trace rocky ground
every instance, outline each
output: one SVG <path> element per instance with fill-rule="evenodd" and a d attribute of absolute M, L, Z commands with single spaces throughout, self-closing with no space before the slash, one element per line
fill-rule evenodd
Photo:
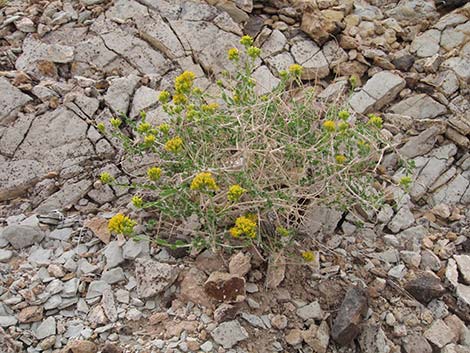
<path fill-rule="evenodd" d="M 470 353 L 470 151 L 470 4 L 465 1 L 434 2 L 427 0 L 319 0 L 315 1 L 189 0 L 10 0 L 0 8 L 0 230 L 0 340 L 2 352 L 223 352 L 265 352 Z M 123 182 L 132 179 L 142 162 L 122 161 L 119 144 L 99 134 L 95 126 L 122 112 L 135 119 L 143 109 L 152 123 L 167 119 L 156 98 L 159 91 L 172 88 L 173 79 L 185 69 L 197 73 L 197 85 L 208 92 L 218 90 L 215 81 L 223 70 L 233 68 L 225 55 L 243 33 L 253 36 L 264 53 L 255 74 L 258 92 L 266 92 L 278 82 L 277 72 L 296 62 L 304 67 L 303 80 L 319 87 L 322 105 L 348 92 L 352 75 L 357 83 L 348 103 L 357 114 L 380 113 L 384 120 L 384 131 L 396 144 L 399 152 L 417 164 L 409 196 L 392 187 L 389 194 L 398 207 L 385 206 L 377 216 L 364 211 L 361 220 L 320 207 L 310 209 L 306 217 L 306 238 L 299 240 L 317 249 L 316 260 L 311 266 L 286 265 L 280 257 L 268 266 L 251 250 L 225 259 L 208 251 L 187 255 L 155 247 L 147 242 L 110 238 L 105 220 L 129 203 L 129 191 L 96 183 L 96 176 L 105 170 Z M 394 153 L 383 156 L 383 172 L 397 182 L 402 174 Z"/>

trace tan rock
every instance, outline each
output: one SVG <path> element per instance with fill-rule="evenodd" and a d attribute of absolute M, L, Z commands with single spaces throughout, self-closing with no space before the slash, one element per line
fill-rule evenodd
<path fill-rule="evenodd" d="M 39 306 L 31 306 L 25 308 L 21 310 L 17 317 L 19 322 L 22 323 L 30 323 L 40 321 L 43 319 L 43 307 Z"/>
<path fill-rule="evenodd" d="M 251 267 L 251 257 L 241 252 L 239 252 L 231 257 L 229 264 L 229 272 L 234 275 L 236 275 L 242 277 L 244 276 L 250 271 Z"/>
<path fill-rule="evenodd" d="M 85 340 L 76 340 L 74 341 L 69 341 L 69 342 L 65 348 L 63 349 L 61 353 L 96 353 L 98 352 L 98 348 L 93 342 Z"/>

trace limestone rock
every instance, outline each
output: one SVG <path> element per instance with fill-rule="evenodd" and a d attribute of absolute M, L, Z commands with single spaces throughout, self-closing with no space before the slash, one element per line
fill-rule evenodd
<path fill-rule="evenodd" d="M 9 200 L 22 195 L 31 187 L 40 181 L 46 175 L 46 168 L 38 161 L 27 159 L 23 159 L 21 160 L 17 160 L 6 162 L 0 162 L 0 201 Z"/>
<path fill-rule="evenodd" d="M 27 103 L 31 101 L 31 98 L 27 95 L 23 93 L 17 88 L 12 85 L 6 78 L 0 76 L 0 126 L 9 120 L 15 117 L 15 113 L 23 106 Z"/>
<path fill-rule="evenodd" d="M 137 282 L 137 289 L 138 293 L 141 298 L 148 298 L 160 293 L 167 289 L 176 280 L 179 271 L 177 266 L 159 262 L 149 259 L 139 258 L 135 260 L 135 275 Z"/>
<path fill-rule="evenodd" d="M 44 233 L 37 227 L 30 226 L 24 225 L 10 225 L 3 229 L 2 234 L 2 238 L 6 239 L 15 249 L 23 249 L 36 243 L 40 243 L 44 237 Z"/>
<path fill-rule="evenodd" d="M 246 339 L 249 337 L 247 331 L 241 326 L 237 320 L 221 323 L 216 329 L 211 332 L 211 335 L 216 342 L 221 345 L 226 349 L 229 349 L 236 345 L 237 343 Z"/>

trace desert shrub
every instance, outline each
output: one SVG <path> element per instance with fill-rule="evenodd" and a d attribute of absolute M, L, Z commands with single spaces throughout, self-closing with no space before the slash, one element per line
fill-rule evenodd
<path fill-rule="evenodd" d="M 392 147 L 381 134 L 382 119 L 374 114 L 367 119 L 349 113 L 346 108 L 335 104 L 319 107 L 313 87 L 303 87 L 300 77 L 303 68 L 293 64 L 288 71 L 279 73 L 281 83 L 270 93 L 259 95 L 252 74 L 259 62 L 260 49 L 254 47 L 250 37 L 246 36 L 241 39 L 245 50 L 231 49 L 227 54 L 239 69 L 235 75 L 226 75 L 223 83 L 219 82 L 220 96 L 210 96 L 194 86 L 195 76 L 192 72 L 184 72 L 176 78 L 173 92 L 162 91 L 158 98 L 171 119 L 158 126 L 151 125 L 143 112 L 138 122 L 124 116 L 111 119 L 112 135 L 121 139 L 128 155 L 157 156 L 159 162 L 148 169 L 145 181 L 128 185 L 137 192 L 132 199 L 134 207 L 154 213 L 155 217 L 149 222 L 148 235 L 159 244 L 165 245 L 180 233 L 188 234 L 191 240 L 188 244 L 172 242 L 173 246 L 218 247 L 232 248 L 255 245 L 270 250 L 276 250 L 290 243 L 307 207 L 317 203 L 346 211 L 357 205 L 368 210 L 379 210 L 384 198 L 377 172 L 381 158 L 386 150 Z M 111 220 L 110 229 L 117 233 L 131 234 L 135 222 L 121 214 Z M 110 175 L 105 173 L 100 177 L 104 183 L 117 183 Z M 305 261 L 312 261 L 311 253 L 301 254 Z"/>

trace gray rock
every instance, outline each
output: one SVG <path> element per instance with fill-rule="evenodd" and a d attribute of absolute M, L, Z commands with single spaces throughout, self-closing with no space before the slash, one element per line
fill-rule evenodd
<path fill-rule="evenodd" d="M 13 252 L 9 250 L 0 249 L 0 262 L 6 262 L 10 260 L 13 255 Z"/>
<path fill-rule="evenodd" d="M 255 87 L 255 92 L 259 95 L 263 95 L 268 93 L 272 91 L 277 87 L 281 80 L 274 76 L 268 68 L 264 65 L 262 65 L 253 72 L 252 77 L 255 81 L 256 86 Z"/>
<path fill-rule="evenodd" d="M 123 246 L 123 258 L 127 260 L 134 260 L 138 257 L 149 253 L 149 242 L 145 240 L 136 241 L 132 239 L 128 239 L 124 245 Z"/>
<path fill-rule="evenodd" d="M 419 94 L 410 97 L 395 104 L 389 109 L 393 113 L 405 115 L 418 119 L 431 119 L 443 114 L 447 113 L 447 108 L 430 97 L 425 94 Z"/>
<path fill-rule="evenodd" d="M 388 272 L 388 276 L 392 277 L 393 279 L 400 280 L 404 277 L 407 271 L 407 269 L 405 265 L 401 264 L 391 268 Z"/>
<path fill-rule="evenodd" d="M 441 266 L 441 262 L 438 256 L 428 249 L 427 249 L 422 252 L 421 257 L 421 265 L 420 267 L 425 270 L 431 270 L 436 272 L 440 270 Z"/>
<path fill-rule="evenodd" d="M 211 336 L 213 337 L 214 341 L 221 345 L 226 349 L 229 349 L 233 347 L 239 342 L 244 340 L 248 338 L 249 336 L 246 330 L 241 326 L 237 320 L 232 321 L 224 322 L 211 332 Z"/>
<path fill-rule="evenodd" d="M 80 281 L 78 278 L 73 278 L 68 281 L 64 283 L 62 294 L 63 297 L 71 297 L 75 296 L 78 290 L 79 285 Z"/>
<path fill-rule="evenodd" d="M 16 325 L 18 321 L 15 316 L 0 316 L 0 327 L 4 327 L 4 328 Z"/>
<path fill-rule="evenodd" d="M 111 290 L 111 286 L 109 284 L 102 280 L 97 280 L 92 282 L 91 282 L 88 288 L 86 299 L 91 299 L 99 297 L 103 295 L 103 293 L 107 290 Z"/>
<path fill-rule="evenodd" d="M 455 204 L 459 202 L 466 191 L 470 183 L 468 179 L 459 174 L 447 184 L 436 190 L 436 191 L 432 196 L 432 204 L 435 205 L 443 203 L 448 204 Z"/>
<path fill-rule="evenodd" d="M 386 353 L 391 352 L 393 347 L 394 347 L 393 343 L 389 340 L 380 326 L 368 325 L 364 330 L 359 339 L 359 344 L 363 353 Z"/>
<path fill-rule="evenodd" d="M 106 268 L 109 269 L 117 266 L 124 262 L 123 251 L 121 247 L 117 241 L 111 241 L 106 247 L 103 252 L 106 258 Z"/>
<path fill-rule="evenodd" d="M 204 352 L 209 353 L 207 352 L 212 352 L 213 348 L 213 343 L 211 341 L 207 341 L 203 343 L 200 347 L 200 349 Z"/>
<path fill-rule="evenodd" d="M 407 205 L 404 205 L 399 209 L 397 213 L 387 225 L 390 230 L 395 233 L 397 233 L 401 230 L 408 228 L 413 224 L 415 220 L 413 215 Z"/>
<path fill-rule="evenodd" d="M 44 304 L 44 310 L 52 310 L 57 308 L 61 305 L 63 301 L 61 296 L 58 294 L 50 297 Z"/>
<path fill-rule="evenodd" d="M 338 223 L 342 217 L 342 213 L 336 210 L 323 206 L 314 205 L 316 206 L 309 207 L 305 215 L 304 220 L 303 229 L 310 234 L 313 234 L 321 231 L 327 234 L 332 233 L 336 228 Z"/>
<path fill-rule="evenodd" d="M 27 95 L 23 93 L 17 88 L 12 85 L 6 78 L 0 76 L 0 125 L 4 125 L 4 123 L 15 117 L 18 110 L 27 103 L 31 101 L 31 98 Z"/>
<path fill-rule="evenodd" d="M 46 168 L 41 163 L 31 159 L 24 159 L 5 162 L 0 162 L 0 201 L 9 200 L 22 195 L 31 187 L 40 181 L 46 175 Z"/>
<path fill-rule="evenodd" d="M 138 293 L 141 298 L 148 298 L 162 292 L 174 283 L 177 277 L 179 270 L 177 266 L 159 262 L 150 259 L 138 258 L 135 263 L 135 275 L 137 283 L 137 289 Z"/>
<path fill-rule="evenodd" d="M 54 210 L 62 210 L 71 206 L 79 201 L 88 191 L 92 186 L 92 181 L 86 179 L 74 183 L 72 182 L 67 182 L 63 185 L 62 189 L 55 193 L 49 197 L 36 208 L 35 211 L 41 213 L 48 212 Z"/>
<path fill-rule="evenodd" d="M 305 321 L 311 319 L 318 320 L 322 320 L 324 315 L 324 314 L 322 310 L 318 301 L 316 301 L 297 309 L 296 314 Z"/>
<path fill-rule="evenodd" d="M 439 319 L 439 320 L 434 321 L 430 328 L 424 332 L 424 337 L 433 344 L 439 348 L 442 348 L 453 341 L 456 337 L 454 332 L 446 325 L 444 321 Z"/>
<path fill-rule="evenodd" d="M 339 344 L 343 346 L 348 345 L 358 336 L 361 331 L 361 325 L 364 319 L 368 309 L 368 299 L 367 292 L 363 289 L 359 287 L 353 287 L 347 292 L 336 317 L 333 323 L 331 335 L 333 339 Z"/>
<path fill-rule="evenodd" d="M 438 298 L 445 293 L 445 289 L 442 284 L 439 278 L 433 273 L 428 271 L 419 274 L 415 279 L 411 280 L 406 283 L 405 288 L 410 294 L 420 302 L 424 304 L 427 304 L 434 299 Z"/>
<path fill-rule="evenodd" d="M 121 267 L 117 267 L 112 269 L 111 269 L 102 273 L 101 279 L 104 281 L 109 284 L 114 284 L 122 281 L 126 279 L 123 269 Z"/>
<path fill-rule="evenodd" d="M 429 159 L 429 160 L 423 169 L 419 173 L 419 174 L 413 183 L 410 193 L 411 197 L 415 200 L 418 200 L 424 196 L 428 190 L 445 170 L 447 169 L 448 159 L 441 159 L 433 157 Z"/>
<path fill-rule="evenodd" d="M 410 52 L 415 53 L 419 57 L 430 57 L 438 53 L 440 48 L 441 32 L 435 29 L 430 29 L 415 38 L 412 42 L 410 48 Z"/>
<path fill-rule="evenodd" d="M 408 337 L 404 338 L 404 342 L 403 346 L 405 353 L 432 353 L 433 351 L 431 346 L 425 338 L 419 335 L 409 335 Z"/>
<path fill-rule="evenodd" d="M 74 57 L 74 49 L 73 47 L 56 44 L 48 44 L 41 41 L 32 36 L 28 36 L 23 42 L 23 53 L 17 60 L 15 65 L 18 70 L 26 72 L 30 74 L 42 76 L 38 67 L 39 63 L 43 61 L 47 61 L 55 63 L 69 63 L 73 61 Z"/>
<path fill-rule="evenodd" d="M 114 297 L 113 293 L 111 289 L 103 291 L 103 295 L 102 298 L 101 305 L 106 315 L 110 322 L 116 322 L 118 318 L 118 315 L 117 310 L 115 304 Z"/>
<path fill-rule="evenodd" d="M 128 75 L 130 76 L 115 79 L 111 81 L 107 92 L 104 98 L 107 104 L 114 112 L 119 113 L 127 113 L 129 108 L 130 101 L 133 93 L 139 81 L 139 77 L 134 75 Z"/>
<path fill-rule="evenodd" d="M 436 142 L 439 135 L 443 134 L 445 130 L 444 130 L 442 126 L 438 126 L 434 125 L 420 133 L 419 135 L 411 137 L 405 144 L 404 146 L 399 149 L 400 153 L 409 158 L 413 158 L 427 153 L 432 149 Z"/>
<path fill-rule="evenodd" d="M 49 317 L 43 321 L 41 323 L 36 329 L 34 333 L 35 337 L 39 340 L 41 340 L 45 338 L 56 334 L 56 322 L 55 318 L 51 316 L 52 317 Z"/>
<path fill-rule="evenodd" d="M 359 113 L 368 113 L 374 110 L 378 110 L 393 100 L 396 96 L 405 86 L 405 80 L 396 74 L 389 71 L 381 71 L 368 80 L 362 90 L 352 96 L 349 103 L 352 108 Z"/>
<path fill-rule="evenodd" d="M 65 241 L 69 241 L 73 232 L 73 229 L 71 228 L 63 228 L 59 229 L 56 229 L 49 233 L 48 237 L 56 240 Z"/>
<path fill-rule="evenodd" d="M 470 284 L 470 256 L 468 255 L 454 255 L 453 258 L 454 258 L 456 262 L 465 284 Z"/>
<path fill-rule="evenodd" d="M 158 98 L 159 92 L 156 91 L 146 86 L 142 86 L 136 90 L 132 103 L 132 109 L 131 107 L 130 117 L 133 118 L 137 117 L 143 111 L 147 111 L 158 103 Z"/>
<path fill-rule="evenodd" d="M 262 329 L 266 329 L 267 328 L 263 321 L 259 316 L 251 314 L 245 313 L 241 313 L 241 318 L 242 318 L 250 324 L 251 326 Z"/>
<path fill-rule="evenodd" d="M 40 247 L 32 250 L 28 258 L 28 261 L 35 263 L 39 265 L 45 265 L 49 264 L 50 260 L 49 260 L 52 254 L 52 250 L 50 249 L 44 249 Z"/>
<path fill-rule="evenodd" d="M 277 30 L 273 30 L 269 38 L 265 41 L 261 47 L 262 52 L 261 53 L 262 58 L 266 59 L 271 56 L 273 56 L 282 52 L 284 48 L 287 43 L 287 39 L 281 31 Z"/>
<path fill-rule="evenodd" d="M 37 227 L 28 226 L 22 225 L 12 225 L 4 228 L 2 232 L 2 237 L 7 240 L 15 249 L 22 249 L 30 246 L 36 243 L 39 243 L 43 240 L 44 236 L 43 232 Z"/>

